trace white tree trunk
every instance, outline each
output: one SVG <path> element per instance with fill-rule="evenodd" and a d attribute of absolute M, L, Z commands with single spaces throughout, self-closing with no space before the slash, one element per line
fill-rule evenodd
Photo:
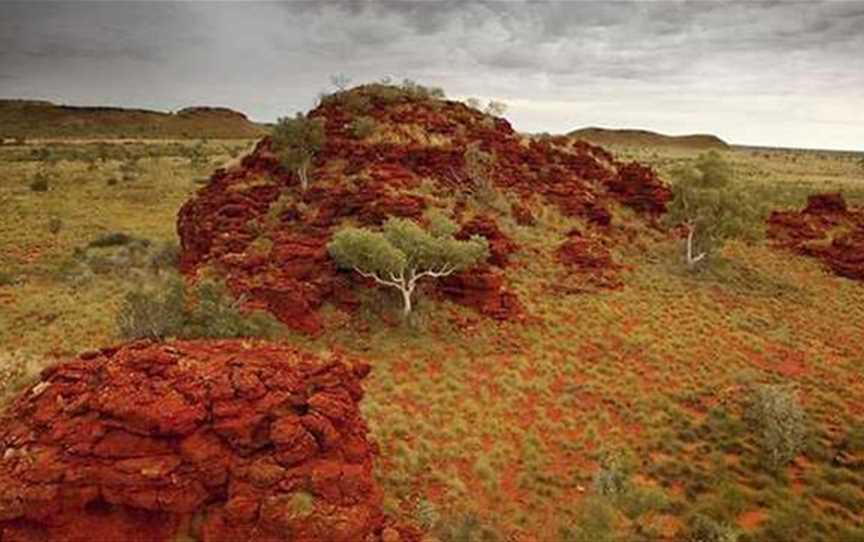
<path fill-rule="evenodd" d="M 389 280 L 382 277 L 373 272 L 366 272 L 357 267 L 354 268 L 360 275 L 374 280 L 379 284 L 393 287 L 399 289 L 403 297 L 403 316 L 406 317 L 411 313 L 413 306 L 411 297 L 419 279 L 426 276 L 435 278 L 447 276 L 451 274 L 456 270 L 455 266 L 446 264 L 437 270 L 427 270 L 418 273 L 415 269 L 407 269 L 407 275 L 404 269 L 397 275 L 391 272 Z"/>
<path fill-rule="evenodd" d="M 689 268 L 693 267 L 706 256 L 705 252 L 700 253 L 699 255 L 694 257 L 693 252 L 693 242 L 695 234 L 695 226 L 691 225 L 688 225 L 688 234 L 686 242 L 686 262 Z"/>
<path fill-rule="evenodd" d="M 413 288 L 409 289 L 407 286 L 403 286 L 401 289 L 403 297 L 403 315 L 406 319 L 412 310 L 412 299 L 411 299 Z"/>
<path fill-rule="evenodd" d="M 309 165 L 305 164 L 298 168 L 297 173 L 299 178 L 301 182 L 301 190 L 304 192 L 308 189 L 308 174 L 307 169 Z"/>

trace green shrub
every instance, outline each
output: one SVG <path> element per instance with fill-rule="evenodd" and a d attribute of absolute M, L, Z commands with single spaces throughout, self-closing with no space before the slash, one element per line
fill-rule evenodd
<path fill-rule="evenodd" d="M 354 136 L 358 139 L 364 139 L 372 135 L 377 130 L 377 123 L 372 117 L 361 116 L 353 119 L 351 125 L 351 130 Z"/>
<path fill-rule="evenodd" d="M 121 179 L 125 182 L 130 182 L 136 180 L 140 174 L 141 170 L 136 159 L 125 162 L 121 165 L 119 170 L 121 175 Z"/>
<path fill-rule="evenodd" d="M 290 170 L 296 173 L 301 182 L 301 188 L 305 191 L 309 183 L 308 170 L 313 158 L 323 145 L 326 138 L 323 120 L 315 118 L 309 118 L 299 112 L 294 118 L 285 117 L 278 119 L 277 123 L 272 132 L 272 139 L 274 150 L 284 166 Z"/>
<path fill-rule="evenodd" d="M 473 143 L 467 146 L 464 154 L 465 174 L 470 185 L 474 199 L 481 205 L 504 213 L 509 212 L 510 205 L 495 185 L 494 178 L 495 156 L 488 152 L 481 150 L 478 143 Z"/>
<path fill-rule="evenodd" d="M 112 232 L 100 236 L 88 243 L 87 248 L 104 248 L 109 247 L 124 246 L 128 245 L 138 238 L 136 238 L 123 232 Z M 142 240 L 148 244 L 150 241 Z"/>
<path fill-rule="evenodd" d="M 337 94 L 342 105 L 346 109 L 351 113 L 355 115 L 363 115 L 369 112 L 372 106 L 370 98 L 362 94 L 355 92 L 348 91 L 346 92 Z"/>
<path fill-rule="evenodd" d="M 47 226 L 48 230 L 51 234 L 56 235 L 61 231 L 63 224 L 62 220 L 57 217 L 52 217 L 48 222 Z"/>
<path fill-rule="evenodd" d="M 593 485 L 594 489 L 599 495 L 608 496 L 619 496 L 630 490 L 630 472 L 623 464 L 620 458 L 616 455 L 611 455 L 603 460 L 600 467 L 595 473 L 593 479 Z"/>
<path fill-rule="evenodd" d="M 29 185 L 30 190 L 34 192 L 47 192 L 49 188 L 49 179 L 47 175 L 42 172 L 38 172 L 34 177 Z"/>
<path fill-rule="evenodd" d="M 502 534 L 494 527 L 484 523 L 478 516 L 472 513 L 441 517 L 433 530 L 434 535 L 439 538 L 442 542 L 497 542 L 505 540 Z"/>
<path fill-rule="evenodd" d="M 184 284 L 182 278 L 174 278 L 161 289 L 142 289 L 130 292 L 126 296 L 117 318 L 117 323 L 120 335 L 127 339 L 138 339 L 142 338 L 161 339 L 171 336 L 179 336 L 182 332 L 186 314 Z"/>
<path fill-rule="evenodd" d="M 672 174 L 674 181 L 672 185 L 673 199 L 664 220 L 671 226 L 683 226 L 687 232 L 685 247 L 685 260 L 689 268 L 694 268 L 720 249 L 727 239 L 755 239 L 761 236 L 764 225 L 765 212 L 764 203 L 752 197 L 747 187 L 734 182 L 732 167 L 715 151 L 700 155 L 693 165 L 678 168 Z"/>
<path fill-rule="evenodd" d="M 790 462 L 803 447 L 807 435 L 806 416 L 794 392 L 786 387 L 778 385 L 757 385 L 752 390 L 745 416 L 755 431 L 763 452 L 766 463 L 773 468 L 778 468 Z"/>
<path fill-rule="evenodd" d="M 441 517 L 434 503 L 422 497 L 415 505 L 414 516 L 420 527 L 427 531 L 431 530 L 440 521 Z"/>
<path fill-rule="evenodd" d="M 14 285 L 16 281 L 16 277 L 14 274 L 4 271 L 0 271 L 0 286 L 9 286 Z"/>
<path fill-rule="evenodd" d="M 175 241 L 168 241 L 162 243 L 149 254 L 149 266 L 154 270 L 158 271 L 174 269 L 178 267 L 180 259 L 180 249 L 179 244 Z"/>
<path fill-rule="evenodd" d="M 614 530 L 616 515 L 614 508 L 606 498 L 591 496 L 583 500 L 578 506 L 573 526 L 562 528 L 559 534 L 560 542 L 612 542 L 617 540 Z"/>
<path fill-rule="evenodd" d="M 697 513 L 688 520 L 686 540 L 689 542 L 737 542 L 740 536 L 740 531 L 731 525 L 718 522 L 711 518 Z"/>
<path fill-rule="evenodd" d="M 0 407 L 13 398 L 15 394 L 35 379 L 43 366 L 43 363 L 18 351 L 0 354 Z"/>
<path fill-rule="evenodd" d="M 412 309 L 412 295 L 419 280 L 426 277 L 439 278 L 471 267 L 487 259 L 489 254 L 488 241 L 480 236 L 474 236 L 469 240 L 458 240 L 449 235 L 438 236 L 434 234 L 455 231 L 453 227 L 444 227 L 439 217 L 433 234 L 409 219 L 391 218 L 385 223 L 381 232 L 361 228 L 347 227 L 337 232 L 327 246 L 328 252 L 339 267 L 355 271 L 364 277 L 373 279 L 376 283 L 398 289 L 403 295 L 403 314 L 407 319 Z"/>
<path fill-rule="evenodd" d="M 178 276 L 170 276 L 164 283 L 138 289 L 127 294 L 117 318 L 117 324 L 121 336 L 127 339 L 149 338 L 160 340 L 170 337 L 191 339 L 198 338 L 265 337 L 274 336 L 281 327 L 269 314 L 258 312 L 247 313 L 241 310 L 242 299 L 234 299 L 220 283 L 204 280 L 197 284 L 187 300 L 184 280 Z"/>

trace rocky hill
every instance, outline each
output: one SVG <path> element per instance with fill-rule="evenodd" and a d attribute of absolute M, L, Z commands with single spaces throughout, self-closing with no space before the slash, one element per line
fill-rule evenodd
<path fill-rule="evenodd" d="M 676 147 L 700 150 L 722 150 L 729 149 L 729 145 L 724 141 L 716 136 L 707 134 L 699 134 L 676 136 L 672 136 L 646 130 L 628 129 L 611 129 L 596 127 L 587 127 L 570 132 L 568 136 L 599 145 L 610 145 L 660 147 Z"/>
<path fill-rule="evenodd" d="M 162 345 L 144 342 L 87 353 L 51 368 L 7 409 L 0 420 L 0 539 L 22 541 L 174 541 L 189 536 L 205 541 L 276 540 L 351 542 L 359 540 L 379 541 L 383 532 L 395 541 L 412 539 L 387 524 L 382 509 L 382 495 L 372 475 L 373 446 L 366 439 L 367 428 L 359 413 L 360 383 L 370 366 L 335 358 L 322 360 L 284 346 L 233 341 L 191 341 Z"/>
<path fill-rule="evenodd" d="M 786 248 L 803 255 L 819 259 L 836 274 L 852 279 L 864 280 L 864 209 L 848 207 L 841 193 L 811 194 L 805 208 L 799 212 L 795 211 L 774 211 L 768 219 L 768 235 L 776 245 Z"/>
<path fill-rule="evenodd" d="M 310 175 L 313 180 L 308 190 L 302 193 L 297 175 L 281 166 L 267 137 L 234 169 L 217 171 L 209 181 L 179 212 L 178 230 L 182 245 L 182 269 L 190 276 L 208 269 L 224 276 L 234 293 L 244 295 L 250 307 L 265 308 L 293 329 L 314 333 L 323 329 L 318 309 L 327 302 L 348 313 L 357 306 L 356 287 L 370 283 L 353 273 L 338 272 L 324 248 L 336 229 L 348 224 L 375 227 L 392 215 L 422 221 L 425 212 L 436 208 L 461 225 L 457 238 L 478 234 L 489 239 L 492 256 L 487 265 L 442 280 L 430 294 L 470 306 L 490 317 L 506 321 L 525 317 L 511 283 L 509 256 L 516 251 L 538 251 L 537 257 L 566 272 L 592 275 L 598 284 L 612 285 L 615 265 L 609 249 L 631 232 L 619 218 L 626 207 L 644 224 L 663 214 L 670 192 L 651 169 L 636 163 L 621 163 L 602 148 L 566 137 L 534 138 L 518 135 L 505 119 L 488 116 L 459 102 L 444 100 L 381 85 L 369 85 L 333 95 L 308 115 L 325 123 L 326 143 L 317 154 Z M 514 239 L 519 227 L 532 227 L 537 214 L 562 216 L 580 226 L 560 230 L 540 224 L 549 247 L 523 247 Z M 466 164 L 469 148 L 492 156 L 492 166 L 480 177 Z M 361 138 L 352 127 L 361 119 L 374 124 L 374 132 Z"/>
<path fill-rule="evenodd" d="M 87 139 L 110 138 L 256 138 L 266 133 L 266 129 L 250 120 L 243 114 L 226 108 L 216 107 L 190 107 L 171 113 L 150 110 L 109 107 L 86 107 L 58 105 L 45 101 L 21 100 L 0 100 L 0 138 L 66 138 Z"/>

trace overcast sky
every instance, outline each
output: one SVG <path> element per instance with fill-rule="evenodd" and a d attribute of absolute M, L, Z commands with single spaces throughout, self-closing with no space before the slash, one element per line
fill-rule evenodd
<path fill-rule="evenodd" d="M 357 84 L 387 76 L 443 87 L 451 97 L 493 98 L 509 104 L 507 116 L 518 130 L 560 132 L 590 125 L 645 128 L 670 133 L 714 133 L 733 143 L 864 150 L 864 1 L 789 2 L 645 1 L 635 2 L 365 2 L 186 2 L 0 2 L 0 97 L 41 98 L 67 104 L 132 106 L 167 110 L 193 105 L 220 105 L 235 108 L 262 122 L 312 107 L 318 92 L 328 90 L 330 74 L 345 73 Z"/>

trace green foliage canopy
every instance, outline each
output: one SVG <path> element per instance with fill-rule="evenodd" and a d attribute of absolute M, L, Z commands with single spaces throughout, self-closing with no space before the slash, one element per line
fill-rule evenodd
<path fill-rule="evenodd" d="M 486 239 L 478 235 L 466 241 L 456 240 L 452 236 L 456 228 L 439 218 L 434 219 L 429 231 L 425 230 L 412 220 L 391 217 L 380 232 L 357 228 L 346 228 L 336 233 L 328 246 L 330 254 L 340 267 L 360 270 L 365 273 L 373 273 L 383 277 L 398 276 L 402 274 L 419 274 L 426 271 L 449 273 L 465 269 L 488 257 L 489 249 Z"/>
<path fill-rule="evenodd" d="M 755 239 L 761 235 L 764 215 L 763 205 L 753 198 L 748 198 L 745 188 L 734 182 L 732 167 L 718 152 L 712 151 L 698 157 L 694 164 L 680 168 L 673 173 L 673 199 L 665 219 L 670 226 L 684 225 L 688 228 L 687 251 L 688 265 L 693 265 L 710 253 L 720 248 L 726 240 L 735 238 L 744 239 Z M 696 251 L 701 255 L 695 256 Z"/>
<path fill-rule="evenodd" d="M 295 118 L 284 117 L 279 119 L 273 130 L 272 137 L 274 149 L 283 164 L 290 169 L 296 171 L 301 180 L 302 188 L 306 189 L 308 185 L 308 176 L 307 171 L 312 159 L 324 144 L 326 136 L 323 120 L 309 118 L 299 112 Z"/>
<path fill-rule="evenodd" d="M 489 249 L 487 240 L 479 235 L 467 240 L 459 240 L 452 238 L 457 226 L 440 215 L 433 215 L 429 217 L 430 227 L 428 231 L 411 220 L 400 218 L 390 218 L 380 231 L 349 227 L 336 233 L 328 246 L 329 253 L 339 267 L 354 270 L 364 276 L 373 278 L 380 284 L 397 288 L 403 293 L 405 314 L 411 311 L 411 295 L 419 279 L 426 276 L 435 278 L 468 268 L 488 258 Z"/>

